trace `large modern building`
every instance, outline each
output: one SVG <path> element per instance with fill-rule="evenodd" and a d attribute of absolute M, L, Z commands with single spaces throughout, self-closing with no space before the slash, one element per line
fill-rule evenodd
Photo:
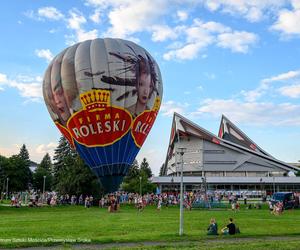
<path fill-rule="evenodd" d="M 205 182 L 209 189 L 241 190 L 263 190 L 269 192 L 288 190 L 295 190 L 300 191 L 300 178 L 294 175 L 300 170 L 298 166 L 283 162 L 275 158 L 261 148 L 227 118 L 222 115 L 218 137 L 187 119 L 179 114 L 175 113 L 173 117 L 172 127 L 168 149 L 163 171 L 163 176 L 153 178 L 153 182 L 158 184 L 161 190 L 169 190 L 179 188 L 181 168 L 183 172 L 185 190 L 196 190 Z"/>

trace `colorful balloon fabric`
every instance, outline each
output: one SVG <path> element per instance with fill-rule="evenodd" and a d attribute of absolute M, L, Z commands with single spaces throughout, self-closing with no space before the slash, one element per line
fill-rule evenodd
<path fill-rule="evenodd" d="M 43 93 L 45 102 L 51 117 L 60 131 L 99 178 L 106 192 L 111 192 L 117 190 L 132 163 L 150 131 L 157 116 L 161 102 L 163 89 L 160 71 L 156 62 L 146 50 L 132 42 L 126 40 L 105 38 L 85 41 L 74 45 L 64 50 L 53 59 L 45 72 L 43 84 Z"/>

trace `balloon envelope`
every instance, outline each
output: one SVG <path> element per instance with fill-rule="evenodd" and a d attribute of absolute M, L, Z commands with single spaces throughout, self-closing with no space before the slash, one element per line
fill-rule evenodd
<path fill-rule="evenodd" d="M 60 131 L 99 178 L 106 192 L 117 190 L 153 125 L 160 107 L 163 90 L 161 76 L 158 65 L 152 57 L 146 50 L 132 42 L 124 40 L 105 38 L 85 41 L 74 45 L 64 50 L 53 59 L 45 72 L 43 84 L 43 94 L 46 105 L 53 120 Z"/>

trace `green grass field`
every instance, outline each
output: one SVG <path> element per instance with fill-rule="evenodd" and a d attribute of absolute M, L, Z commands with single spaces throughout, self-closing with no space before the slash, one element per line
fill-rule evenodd
<path fill-rule="evenodd" d="M 89 209 L 79 206 L 71 206 L 32 208 L 23 207 L 18 209 L 0 205 L 0 247 L 11 247 L 45 245 L 56 244 L 64 240 L 71 245 L 76 242 L 93 244 L 98 243 L 133 242 L 162 242 L 161 245 L 142 247 L 148 249 L 172 249 L 176 248 L 185 249 L 220 249 L 239 249 L 244 246 L 248 249 L 300 249 L 300 243 L 300 220 L 300 210 L 287 210 L 280 216 L 271 215 L 267 209 L 255 210 L 247 210 L 242 208 L 238 213 L 228 210 L 218 210 L 214 211 L 200 210 L 184 211 L 184 236 L 178 237 L 179 217 L 179 211 L 178 207 L 163 208 L 160 212 L 154 207 L 147 207 L 142 213 L 130 206 L 122 206 L 120 211 L 116 213 L 108 213 L 106 209 L 102 209 L 95 207 Z M 226 225 L 229 217 L 233 217 L 242 233 L 236 236 L 206 236 L 206 229 L 211 217 L 215 217 L 219 225 L 219 229 Z M 170 246 L 170 242 L 186 242 L 185 246 Z M 281 240 L 274 243 L 270 236 L 281 237 Z M 140 247 L 130 247 L 130 249 L 140 249 Z M 232 239 L 236 248 L 232 248 Z"/>

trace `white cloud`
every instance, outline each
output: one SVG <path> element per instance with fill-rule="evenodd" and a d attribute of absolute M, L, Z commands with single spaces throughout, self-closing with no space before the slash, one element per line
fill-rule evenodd
<path fill-rule="evenodd" d="M 19 94 L 23 97 L 29 99 L 33 101 L 39 101 L 42 97 L 42 88 L 41 83 L 36 82 L 28 83 L 21 83 L 13 80 L 9 82 L 9 86 L 15 88 L 19 90 Z"/>
<path fill-rule="evenodd" d="M 203 43 L 191 43 L 193 44 L 188 44 L 183 47 L 179 49 L 170 51 L 164 54 L 163 57 L 166 60 L 178 59 L 181 60 L 193 59 L 197 57 L 200 50 L 200 49 L 205 47 Z"/>
<path fill-rule="evenodd" d="M 51 142 L 47 144 L 42 144 L 38 145 L 35 149 L 35 153 L 41 156 L 39 158 L 43 157 L 46 153 L 49 153 L 50 156 L 53 157 L 55 148 L 57 147 L 57 143 L 53 142 Z"/>
<path fill-rule="evenodd" d="M 116 37 L 125 38 L 137 32 L 145 31 L 149 27 L 153 25 L 158 23 L 159 18 L 164 15 L 167 11 L 167 1 L 153 0 L 142 0 L 138 1 L 117 1 L 113 3 L 109 1 L 107 3 L 113 5 L 113 9 L 109 12 L 108 16 L 111 26 L 106 33 L 111 37 Z M 97 1 L 91 1 L 95 3 Z"/>
<path fill-rule="evenodd" d="M 286 4 L 287 0 L 262 0 L 264 1 L 256 0 L 252 1 L 246 0 L 202 0 L 204 6 L 211 11 L 215 12 L 216 11 L 220 11 L 224 13 L 227 13 L 234 16 L 239 16 L 245 18 L 251 22 L 256 22 L 260 21 L 270 14 L 276 14 L 280 8 L 281 8 Z"/>
<path fill-rule="evenodd" d="M 295 9 L 291 10 L 284 9 L 279 12 L 278 20 L 272 25 L 271 29 L 274 30 L 281 32 L 283 36 L 285 36 L 300 35 L 300 25 L 299 27 L 300 19 L 300 11 L 299 6 L 298 8 L 296 4 L 294 4 Z"/>
<path fill-rule="evenodd" d="M 98 37 L 98 31 L 95 29 L 88 31 L 82 28 L 82 25 L 86 23 L 87 21 L 83 14 L 76 9 L 73 9 L 68 12 L 70 16 L 67 20 L 68 25 L 66 26 L 70 29 L 75 31 L 75 35 L 67 35 L 66 37 L 68 46 L 69 45 L 71 45 L 75 43 L 91 39 L 94 39 Z"/>
<path fill-rule="evenodd" d="M 69 29 L 77 30 L 81 29 L 81 25 L 87 22 L 86 19 L 78 10 L 74 9 L 70 11 L 69 12 L 70 17 L 67 20 Z"/>
<path fill-rule="evenodd" d="M 243 90 L 241 91 L 241 95 L 245 97 L 245 100 L 249 102 L 253 102 L 257 100 L 261 97 L 266 94 L 270 94 L 275 91 L 285 96 L 294 98 L 299 95 L 297 91 L 298 89 L 295 84 L 291 86 L 291 82 L 299 80 L 300 72 L 299 70 L 293 70 L 284 73 L 278 74 L 278 75 L 267 78 L 262 79 L 258 87 L 252 90 L 248 90 L 248 91 Z M 277 89 L 270 83 L 274 83 L 279 81 L 282 84 L 288 85 L 275 90 Z M 295 91 L 295 93 L 292 92 Z"/>
<path fill-rule="evenodd" d="M 28 100 L 33 101 L 40 101 L 42 97 L 42 79 L 40 76 L 36 77 L 23 76 L 19 76 L 14 79 L 10 79 L 4 74 L 0 74 L 0 83 L 2 86 L 2 88 L 7 87 L 14 88 L 18 90 L 20 95 Z"/>
<path fill-rule="evenodd" d="M 249 49 L 249 46 L 254 44 L 258 41 L 258 37 L 254 33 L 244 32 L 246 31 L 238 32 L 240 31 L 235 31 L 231 33 L 223 33 L 219 35 L 218 36 L 217 40 L 218 38 L 217 46 L 224 48 L 228 48 L 232 50 L 234 52 L 247 53 Z"/>
<path fill-rule="evenodd" d="M 49 63 L 54 57 L 54 56 L 50 50 L 48 49 L 36 49 L 35 52 L 36 55 L 41 58 L 46 59 L 47 62 Z"/>
<path fill-rule="evenodd" d="M 7 82 L 7 76 L 4 74 L 0 73 L 0 83 L 4 83 Z"/>
<path fill-rule="evenodd" d="M 217 33 L 230 32 L 231 30 L 231 28 L 224 25 L 220 23 L 212 21 L 206 22 L 204 22 L 198 19 L 195 19 L 194 21 L 195 27 L 201 30 L 202 29 L 210 33 Z"/>
<path fill-rule="evenodd" d="M 92 39 L 96 39 L 98 36 L 98 31 L 96 29 L 88 31 L 86 31 L 81 29 L 77 31 L 77 42 L 79 42 Z"/>
<path fill-rule="evenodd" d="M 123 2 L 128 2 L 128 0 L 86 0 L 86 4 L 89 5 L 99 8 L 105 9 L 106 8 L 112 5 L 113 6 L 117 6 L 121 4 L 122 2 L 125 3 Z"/>
<path fill-rule="evenodd" d="M 278 90 L 282 95 L 293 98 L 299 98 L 300 96 L 300 84 L 295 84 L 297 85 L 285 86 L 278 89 L 280 90 Z"/>
<path fill-rule="evenodd" d="M 38 16 L 46 18 L 52 20 L 59 20 L 64 18 L 64 15 L 58 10 L 54 7 L 48 7 L 50 6 L 46 7 L 45 7 L 38 9 Z"/>
<path fill-rule="evenodd" d="M 188 16 L 188 13 L 186 11 L 178 10 L 177 12 L 177 16 L 179 20 L 179 21 L 183 21 L 187 20 Z"/>
<path fill-rule="evenodd" d="M 171 59 L 180 60 L 185 60 L 197 58 L 199 53 L 209 46 L 215 44 L 220 47 L 230 49 L 234 52 L 247 53 L 250 47 L 258 41 L 257 35 L 244 31 L 232 31 L 232 29 L 220 23 L 211 21 L 205 22 L 199 19 L 194 19 L 193 24 L 189 27 L 182 26 L 176 33 L 179 36 L 184 36 L 186 41 L 182 44 L 178 43 L 174 43 L 179 47 L 170 50 L 163 55 L 164 60 L 173 60 Z"/>
<path fill-rule="evenodd" d="M 211 115 L 215 117 L 220 117 L 222 114 L 229 115 L 231 119 L 237 122 L 244 123 L 249 123 L 259 125 L 300 125 L 300 105 L 295 105 L 288 103 L 275 104 L 275 103 L 244 102 L 239 101 L 230 99 L 206 99 L 197 111 L 192 114 L 200 116 L 207 114 Z"/>
<path fill-rule="evenodd" d="M 152 40 L 155 41 L 164 41 L 168 39 L 173 39 L 177 38 L 176 29 L 174 29 L 166 25 L 155 25 L 151 27 L 152 31 L 153 31 L 152 36 Z"/>
<path fill-rule="evenodd" d="M 178 7 L 183 4 L 179 1 L 169 0 L 164 1 L 158 0 L 142 0 L 138 1 L 124 0 L 86 0 L 85 4 L 94 8 L 93 13 L 89 14 L 89 19 L 96 23 L 100 23 L 100 17 L 105 16 L 110 24 L 107 30 L 101 33 L 102 36 L 114 37 L 138 40 L 134 35 L 140 32 L 147 32 L 151 33 L 153 41 L 158 42 L 177 39 L 175 43 L 178 48 L 171 49 L 169 45 L 169 50 L 164 53 L 163 57 L 167 60 L 190 60 L 198 57 L 201 51 L 204 51 L 206 47 L 214 44 L 220 47 L 230 49 L 234 52 L 246 53 L 249 49 L 257 40 L 256 35 L 245 31 L 236 31 L 220 23 L 211 21 L 205 22 L 199 19 L 194 19 L 192 25 L 186 26 L 175 26 L 166 25 L 163 19 L 173 11 L 179 21 L 185 21 L 188 17 L 187 11 L 182 10 Z M 89 39 L 93 39 L 99 36 L 98 29 L 89 30 L 85 30 L 83 26 L 87 24 L 87 19 L 80 11 L 74 8 L 65 16 L 53 7 L 45 7 L 38 10 L 38 16 L 54 20 L 63 19 L 67 24 L 67 28 L 73 32 L 65 36 L 68 45 Z M 243 10 L 241 13 L 251 13 L 251 16 L 259 16 L 258 12 L 255 8 L 263 8 L 270 7 L 271 4 L 249 4 L 245 1 L 229 1 L 232 2 L 241 2 L 240 4 L 230 3 L 227 1 L 210 1 L 202 0 L 203 5 L 214 11 L 219 9 L 228 13 L 230 9 Z M 187 6 L 198 6 L 202 2 L 186 1 Z M 26 15 L 31 16 L 35 14 L 30 12 Z"/>
<path fill-rule="evenodd" d="M 261 89 L 262 88 L 256 88 L 258 89 L 248 91 L 242 90 L 241 93 L 245 98 L 246 101 L 249 102 L 253 102 L 260 98 L 260 97 L 266 92 Z"/>
<path fill-rule="evenodd" d="M 300 1 L 298 0 L 291 0 L 291 3 L 294 9 L 300 9 Z"/>
<path fill-rule="evenodd" d="M 99 9 L 96 9 L 93 14 L 88 17 L 94 22 L 94 23 L 99 24 L 101 20 L 101 13 Z"/>
<path fill-rule="evenodd" d="M 296 70 L 298 71 L 289 71 L 285 73 L 279 74 L 279 75 L 268 78 L 263 79 L 262 82 L 265 83 L 269 83 L 277 81 L 283 81 L 287 80 L 292 79 L 300 75 L 300 70 Z"/>
<path fill-rule="evenodd" d="M 16 144 L 11 144 L 13 145 L 7 145 L 4 147 L 0 147 L 0 155 L 7 157 L 11 157 L 10 156 L 18 154 L 20 150 L 20 146 Z"/>
<path fill-rule="evenodd" d="M 218 0 L 214 0 L 208 1 L 205 0 L 203 1 L 206 7 L 211 11 L 216 11 L 220 6 L 220 4 Z"/>
<path fill-rule="evenodd" d="M 174 112 L 176 112 L 183 115 L 186 113 L 186 108 L 190 105 L 186 103 L 183 103 L 185 104 L 175 102 L 175 101 L 170 100 L 172 101 L 163 102 L 160 109 L 160 112 L 163 116 L 172 117 Z"/>

